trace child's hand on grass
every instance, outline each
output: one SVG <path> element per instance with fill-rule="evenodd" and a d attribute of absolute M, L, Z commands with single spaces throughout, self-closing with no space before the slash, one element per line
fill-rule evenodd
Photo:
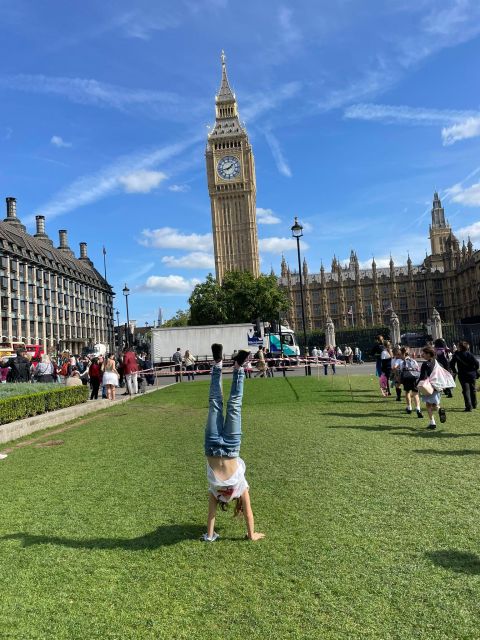
<path fill-rule="evenodd" d="M 250 538 L 247 534 L 247 539 L 251 540 L 252 541 L 257 541 L 266 537 L 264 533 L 254 532 Z"/>

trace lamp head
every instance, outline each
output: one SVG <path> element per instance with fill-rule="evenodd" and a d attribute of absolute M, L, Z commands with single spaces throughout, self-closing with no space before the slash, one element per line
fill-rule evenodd
<path fill-rule="evenodd" d="M 296 216 L 295 219 L 294 224 L 291 228 L 293 238 L 299 238 L 303 236 L 303 226 L 298 222 L 298 218 Z"/>
<path fill-rule="evenodd" d="M 127 284 L 125 284 L 125 287 L 123 289 L 123 294 L 126 296 L 128 296 L 130 292 L 130 291 L 127 286 Z"/>

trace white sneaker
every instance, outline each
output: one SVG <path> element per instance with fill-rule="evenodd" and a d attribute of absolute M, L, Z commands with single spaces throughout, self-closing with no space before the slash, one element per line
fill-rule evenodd
<path fill-rule="evenodd" d="M 203 534 L 200 539 L 201 541 L 208 542 L 212 542 L 216 541 L 219 537 L 219 534 L 215 532 L 214 532 L 212 536 L 213 537 L 209 537 L 207 533 Z"/>
<path fill-rule="evenodd" d="M 0 453 L 0 460 L 2 460 L 8 457 L 8 456 L 9 455 L 5 454 Z"/>

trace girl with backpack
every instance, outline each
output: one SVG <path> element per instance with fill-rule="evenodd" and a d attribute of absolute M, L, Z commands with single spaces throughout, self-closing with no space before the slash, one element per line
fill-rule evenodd
<path fill-rule="evenodd" d="M 415 403 L 417 418 L 423 418 L 417 385 L 420 375 L 420 368 L 417 362 L 411 357 L 410 357 L 408 348 L 402 347 L 400 351 L 402 362 L 399 368 L 400 370 L 400 379 L 404 389 L 407 404 L 406 409 L 407 414 L 411 414 L 413 410 L 412 407 L 412 397 Z"/>

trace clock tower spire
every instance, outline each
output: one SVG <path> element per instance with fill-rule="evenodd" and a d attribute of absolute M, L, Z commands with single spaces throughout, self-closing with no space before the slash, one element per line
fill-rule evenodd
<path fill-rule="evenodd" d="M 226 272 L 236 270 L 251 272 L 257 278 L 259 273 L 258 241 L 256 219 L 256 183 L 253 153 L 244 124 L 240 123 L 236 99 L 228 80 L 225 55 L 222 50 L 221 59 L 222 71 L 220 87 L 215 99 L 216 121 L 208 136 L 206 151 L 207 177 L 211 208 L 216 276 L 220 283 Z"/>

